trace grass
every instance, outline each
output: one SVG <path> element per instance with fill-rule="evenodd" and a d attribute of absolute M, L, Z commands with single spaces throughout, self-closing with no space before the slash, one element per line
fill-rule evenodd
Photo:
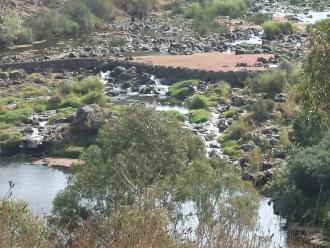
<path fill-rule="evenodd" d="M 25 97 L 32 97 L 45 96 L 49 93 L 47 88 L 45 87 L 40 86 L 36 86 L 28 85 L 29 86 L 25 86 L 20 92 L 20 96 Z"/>
<path fill-rule="evenodd" d="M 259 169 L 260 165 L 262 161 L 262 152 L 260 148 L 259 147 L 255 147 L 251 152 L 250 159 L 250 167 L 252 172 L 257 172 Z"/>
<path fill-rule="evenodd" d="M 65 147 L 59 150 L 53 151 L 51 154 L 51 155 L 56 157 L 67 158 L 78 159 L 82 155 L 86 148 L 79 146 L 70 145 L 70 146 Z"/>
<path fill-rule="evenodd" d="M 229 156 L 234 157 L 236 158 L 241 156 L 242 154 L 242 152 L 239 147 L 236 140 L 227 140 L 221 139 L 219 140 L 222 146 L 224 154 L 228 155 Z"/>
<path fill-rule="evenodd" d="M 255 92 L 258 93 L 267 93 L 268 96 L 272 98 L 277 94 L 283 92 L 284 88 L 288 85 L 287 78 L 287 76 L 285 72 L 280 70 L 276 70 L 276 71 L 260 73 L 254 77 L 248 78 L 245 83 L 247 85 Z"/>
<path fill-rule="evenodd" d="M 13 145 L 20 141 L 22 137 L 20 133 L 15 131 L 4 130 L 0 130 L 0 144 Z"/>
<path fill-rule="evenodd" d="M 272 15 L 267 13 L 258 13 L 256 14 L 248 17 L 245 19 L 249 22 L 251 22 L 257 25 L 260 25 L 268 21 L 272 20 Z"/>
<path fill-rule="evenodd" d="M 208 111 L 203 109 L 199 109 L 197 110 L 191 110 L 188 115 L 189 121 L 191 123 L 202 123 L 208 121 L 211 117 L 211 113 Z"/>
<path fill-rule="evenodd" d="M 229 110 L 222 113 L 222 116 L 226 118 L 231 118 L 237 114 L 241 111 L 240 108 L 236 107 L 231 107 Z"/>
<path fill-rule="evenodd" d="M 185 80 L 187 81 L 183 81 L 175 83 L 169 87 L 168 95 L 173 97 L 179 100 L 183 100 L 188 97 L 193 95 L 195 91 L 194 88 L 195 87 L 198 85 L 199 81 L 197 80 Z"/>
<path fill-rule="evenodd" d="M 30 107 L 27 107 L 23 108 L 19 108 L 12 110 L 8 110 L 3 113 L 0 114 L 0 122 L 8 124 L 15 124 L 23 122 L 25 122 L 29 116 L 31 116 L 33 112 L 33 109 Z"/>
<path fill-rule="evenodd" d="M 196 94 L 192 96 L 190 100 L 189 98 L 188 104 L 188 108 L 191 109 L 207 109 L 207 108 L 209 104 L 208 100 L 209 101 L 206 97 L 199 94 Z"/>
<path fill-rule="evenodd" d="M 255 126 L 255 125 L 251 117 L 251 115 L 245 115 L 243 116 L 242 116 L 230 126 L 228 131 L 226 132 L 224 137 L 227 137 L 228 140 L 231 139 L 237 140 L 241 138 L 243 135 L 252 130 Z"/>
<path fill-rule="evenodd" d="M 165 115 L 169 116 L 169 117 L 181 122 L 184 122 L 186 120 L 186 116 L 179 112 L 175 110 L 169 110 L 167 111 L 162 111 Z"/>
<path fill-rule="evenodd" d="M 263 29 L 265 34 L 268 39 L 275 39 L 275 37 L 281 34 L 285 35 L 289 35 L 294 33 L 296 28 L 295 28 L 293 24 L 287 21 L 268 21 L 263 24 Z"/>

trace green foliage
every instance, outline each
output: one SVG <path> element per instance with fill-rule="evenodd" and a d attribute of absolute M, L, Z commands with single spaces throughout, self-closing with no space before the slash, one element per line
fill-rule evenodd
<path fill-rule="evenodd" d="M 139 107 L 128 107 L 119 117 L 104 126 L 99 133 L 96 145 L 89 147 L 83 157 L 85 163 L 76 168 L 68 187 L 64 192 L 59 194 L 55 200 L 54 204 L 57 220 L 61 223 L 79 223 L 89 212 L 98 215 L 109 211 L 114 212 L 124 205 L 135 206 L 142 206 L 149 189 L 169 181 L 174 181 L 177 175 L 187 168 L 194 159 L 204 156 L 204 147 L 202 141 L 189 131 L 181 127 L 181 124 L 165 115 L 152 110 Z M 81 203 L 78 199 L 83 199 L 90 207 L 84 206 L 78 207 Z"/>
<path fill-rule="evenodd" d="M 6 123 L 9 124 L 13 124 L 26 121 L 29 116 L 33 113 L 33 109 L 30 107 L 25 107 L 23 108 L 17 108 L 12 110 L 8 110 L 2 113 L 0 113 L 0 122 Z"/>
<path fill-rule="evenodd" d="M 181 113 L 175 110 L 169 110 L 167 111 L 162 111 L 163 113 L 171 118 L 172 118 L 178 121 L 184 122 L 186 119 L 186 117 Z"/>
<path fill-rule="evenodd" d="M 189 109 L 206 109 L 208 106 L 208 99 L 206 97 L 199 94 L 194 94 L 190 100 L 189 98 L 189 102 L 188 105 Z"/>
<path fill-rule="evenodd" d="M 319 123 L 312 119 L 309 119 L 305 114 L 301 113 L 294 119 L 293 124 L 293 141 L 299 146 L 308 146 L 317 144 L 320 141 L 323 136 L 324 132 L 320 129 L 319 124 Z"/>
<path fill-rule="evenodd" d="M 124 37 L 118 36 L 113 37 L 112 39 L 110 39 L 109 43 L 109 47 L 120 47 L 124 46 L 126 42 L 126 38 Z"/>
<path fill-rule="evenodd" d="M 0 144 L 13 145 L 17 144 L 21 139 L 22 137 L 20 133 L 15 131 L 4 130 L 0 130 Z"/>
<path fill-rule="evenodd" d="M 273 39 L 277 36 L 281 34 L 285 35 L 289 35 L 294 33 L 295 29 L 292 23 L 285 21 L 286 22 L 278 21 L 268 21 L 263 24 L 263 29 L 265 34 L 268 39 Z"/>
<path fill-rule="evenodd" d="M 25 25 L 31 28 L 33 33 L 34 39 L 38 40 L 51 38 L 53 36 L 72 34 L 78 31 L 79 25 L 75 22 L 67 15 L 62 14 L 55 10 L 50 10 L 46 11 L 43 11 L 37 14 L 36 16 L 28 18 L 25 23 Z"/>
<path fill-rule="evenodd" d="M 260 25 L 272 19 L 272 15 L 267 13 L 257 13 L 257 14 L 247 17 L 247 21 L 251 22 L 257 25 Z"/>
<path fill-rule="evenodd" d="M 304 64 L 303 68 L 304 70 L 303 77 L 298 86 L 302 94 L 301 99 L 302 105 L 306 116 L 313 122 L 317 124 L 320 131 L 328 130 L 330 125 L 330 103 L 329 99 L 330 89 L 330 72 L 329 68 L 330 60 L 330 49 L 329 45 L 330 41 L 330 19 L 326 19 L 317 24 L 311 31 L 309 47 L 310 51 Z"/>
<path fill-rule="evenodd" d="M 64 118 L 68 116 L 73 115 L 76 113 L 76 109 L 71 107 L 66 108 L 58 109 L 55 114 L 49 117 L 48 122 L 50 124 L 54 124 L 56 120 Z"/>
<path fill-rule="evenodd" d="M 179 100 L 184 100 L 185 98 L 190 96 L 193 95 L 193 94 L 195 90 L 194 88 L 198 85 L 199 81 L 197 80 L 188 80 L 184 81 L 175 83 L 169 87 L 169 89 L 168 94 L 173 97 Z"/>
<path fill-rule="evenodd" d="M 228 131 L 226 132 L 224 137 L 227 139 L 232 139 L 237 140 L 241 138 L 244 134 L 252 130 L 255 126 L 253 121 L 251 117 L 251 115 L 246 115 L 242 116 L 230 126 Z"/>
<path fill-rule="evenodd" d="M 190 124 L 191 123 L 200 123 L 208 121 L 211 117 L 212 114 L 208 111 L 203 109 L 199 109 L 195 110 L 192 110 L 190 111 L 188 116 Z"/>
<path fill-rule="evenodd" d="M 328 133 L 320 143 L 311 147 L 301 148 L 292 155 L 288 165 L 288 173 L 286 179 L 281 182 L 280 186 L 277 187 L 277 206 L 281 213 L 283 215 L 288 218 L 296 217 L 298 221 L 308 222 L 312 221 L 316 224 L 321 224 L 330 227 L 329 210 L 330 176 L 330 169 L 329 165 L 330 161 L 330 134 Z"/>
<path fill-rule="evenodd" d="M 246 83 L 254 92 L 259 93 L 267 93 L 270 97 L 274 97 L 277 93 L 279 93 L 283 92 L 284 88 L 287 84 L 288 83 L 287 81 L 285 72 L 278 70 L 274 71 L 261 73 L 252 78 L 247 79 Z"/>
<path fill-rule="evenodd" d="M 24 44 L 32 42 L 32 31 L 28 28 L 24 27 L 22 24 L 22 20 L 13 12 L 8 11 L 4 17 L 3 24 L 4 29 L 3 42 L 4 46 L 6 43 L 7 45 L 11 43 L 18 44 Z"/>
<path fill-rule="evenodd" d="M 51 154 L 53 156 L 64 158 L 69 158 L 76 159 L 80 158 L 83 153 L 85 150 L 85 148 L 80 146 L 71 146 L 73 145 L 62 148 L 63 149 L 53 151 Z"/>
<path fill-rule="evenodd" d="M 226 118 L 231 118 L 236 115 L 241 111 L 240 108 L 236 107 L 231 107 L 229 110 L 222 113 L 222 116 Z"/>
<path fill-rule="evenodd" d="M 237 141 L 235 140 L 228 140 L 220 139 L 224 154 L 225 154 L 229 156 L 237 158 L 242 155 L 242 152 L 237 144 Z"/>
<path fill-rule="evenodd" d="M 36 86 L 28 85 L 30 86 L 26 86 L 20 91 L 20 95 L 24 97 L 33 97 L 44 96 L 48 93 L 48 89 L 44 87 Z"/>
<path fill-rule="evenodd" d="M 253 119 L 258 122 L 261 122 L 269 119 L 273 110 L 275 106 L 275 104 L 273 100 L 269 99 L 261 99 L 257 101 L 251 106 L 251 110 L 253 111 Z"/>
<path fill-rule="evenodd" d="M 251 152 L 250 159 L 250 163 L 251 169 L 253 172 L 257 172 L 259 170 L 261 162 L 262 162 L 262 153 L 261 148 L 257 147 L 255 147 Z"/>

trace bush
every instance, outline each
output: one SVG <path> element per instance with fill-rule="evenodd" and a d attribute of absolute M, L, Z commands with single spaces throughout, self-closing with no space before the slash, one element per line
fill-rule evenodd
<path fill-rule="evenodd" d="M 278 70 L 270 72 L 265 72 L 257 75 L 256 77 L 247 79 L 246 83 L 254 92 L 259 93 L 267 93 L 270 97 L 274 97 L 277 94 L 283 92 L 284 88 L 287 84 L 286 74 L 282 71 Z"/>
<path fill-rule="evenodd" d="M 14 124 L 22 122 L 24 122 L 31 116 L 33 112 L 31 107 L 26 107 L 24 108 L 19 108 L 12 110 L 8 110 L 3 113 L 0 114 L 0 122 L 2 122 L 10 124 Z"/>
<path fill-rule="evenodd" d="M 206 97 L 198 94 L 195 94 L 189 101 L 188 105 L 189 109 L 206 109 L 208 106 L 208 102 Z"/>
<path fill-rule="evenodd" d="M 250 159 L 250 163 L 251 169 L 253 172 L 257 172 L 259 169 L 260 165 L 262 161 L 262 152 L 260 147 L 255 147 L 251 152 Z"/>
<path fill-rule="evenodd" d="M 300 149 L 290 158 L 288 166 L 289 171 L 286 179 L 278 189 L 276 200 L 279 212 L 290 220 L 292 217 L 296 217 L 298 222 L 306 222 L 323 225 L 330 228 L 329 207 L 330 181 L 330 133 L 327 133 L 319 144 L 309 147 Z"/>
<path fill-rule="evenodd" d="M 256 14 L 252 16 L 247 17 L 247 21 L 251 22 L 257 25 L 260 25 L 267 21 L 271 20 L 272 19 L 272 15 L 267 13 L 259 13 L 257 14 Z"/>
<path fill-rule="evenodd" d="M 170 110 L 166 111 L 162 111 L 163 113 L 171 118 L 172 118 L 178 121 L 184 122 L 186 119 L 186 117 L 182 114 L 179 112 L 175 110 Z"/>
<path fill-rule="evenodd" d="M 188 97 L 194 94 L 195 90 L 195 87 L 198 85 L 199 81 L 197 80 L 186 80 L 188 81 L 184 81 L 175 83 L 169 87 L 169 89 L 168 94 L 173 97 L 179 100 L 183 100 Z"/>
<path fill-rule="evenodd" d="M 235 121 L 229 128 L 229 129 L 226 133 L 227 140 L 228 139 L 232 139 L 237 140 L 241 138 L 246 132 L 251 131 L 254 127 L 254 123 L 250 115 L 244 115 L 246 116 L 241 116 L 239 120 Z"/>
<path fill-rule="evenodd" d="M 21 90 L 20 95 L 24 97 L 33 97 L 44 96 L 48 93 L 48 89 L 44 87 L 36 86 L 28 85 L 30 86 L 26 86 Z"/>
<path fill-rule="evenodd" d="M 57 150 L 51 153 L 52 156 L 65 158 L 69 158 L 76 159 L 80 158 L 83 153 L 85 149 L 84 147 L 78 146 L 73 146 L 71 145 L 59 150 Z"/>
<path fill-rule="evenodd" d="M 20 133 L 15 131 L 4 130 L 0 130 L 0 144 L 13 145 L 17 144 L 21 139 L 22 137 Z"/>
<path fill-rule="evenodd" d="M 228 155 L 229 156 L 237 158 L 237 157 L 241 156 L 242 153 L 238 145 L 236 140 L 221 140 L 221 144 L 223 149 L 224 154 Z"/>
<path fill-rule="evenodd" d="M 236 115 L 240 112 L 240 108 L 236 107 L 231 107 L 229 110 L 222 113 L 222 116 L 226 118 L 231 118 Z"/>
<path fill-rule="evenodd" d="M 82 1 L 78 0 L 74 0 L 67 2 L 67 3 L 64 9 L 64 13 L 72 18 L 73 21 L 78 24 L 81 29 L 86 29 L 93 28 L 99 25 L 100 21 L 92 12 Z"/>
<path fill-rule="evenodd" d="M 208 111 L 203 109 L 199 109 L 197 110 L 193 110 L 189 112 L 189 121 L 192 123 L 200 123 L 208 121 L 211 117 L 211 113 Z"/>
<path fill-rule="evenodd" d="M 273 110 L 275 106 L 275 104 L 273 100 L 269 99 L 262 99 L 255 102 L 251 107 L 252 112 L 253 110 L 253 115 L 252 115 L 254 120 L 260 122 L 264 121 L 269 119 Z"/>
<path fill-rule="evenodd" d="M 67 15 L 61 14 L 55 10 L 50 10 L 48 11 L 43 11 L 37 14 L 37 15 L 26 20 L 25 25 L 31 28 L 33 34 L 33 38 L 38 40 L 51 38 L 53 36 L 57 36 L 63 34 L 72 34 L 78 31 L 79 25 L 75 22 Z"/>
<path fill-rule="evenodd" d="M 268 21 L 263 24 L 263 29 L 267 38 L 269 39 L 273 39 L 277 36 L 281 34 L 288 35 L 294 33 L 294 26 L 290 22 L 274 21 Z"/>
<path fill-rule="evenodd" d="M 99 77 L 93 76 L 94 77 L 89 77 L 84 79 L 80 81 L 75 81 L 73 84 L 73 91 L 77 94 L 85 95 L 91 91 L 97 91 L 101 92 L 103 90 L 104 86 L 102 82 Z"/>
<path fill-rule="evenodd" d="M 107 98 L 103 93 L 103 92 L 98 91 L 95 90 L 91 91 L 85 95 L 82 101 L 83 104 L 97 104 L 101 106 L 105 106 L 106 103 L 108 99 Z"/>

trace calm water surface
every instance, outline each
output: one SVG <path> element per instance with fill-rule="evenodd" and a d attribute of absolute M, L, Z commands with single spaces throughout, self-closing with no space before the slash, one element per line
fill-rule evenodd
<path fill-rule="evenodd" d="M 53 204 L 52 203 L 57 193 L 66 187 L 68 174 L 61 170 L 53 168 L 35 165 L 30 164 L 28 161 L 16 161 L 4 160 L 0 158 L 0 196 L 1 198 L 8 192 L 9 186 L 8 182 L 11 180 L 16 184 L 12 191 L 13 193 L 12 198 L 18 199 L 26 201 L 30 210 L 36 215 L 40 216 L 43 215 L 49 215 L 51 212 Z"/>

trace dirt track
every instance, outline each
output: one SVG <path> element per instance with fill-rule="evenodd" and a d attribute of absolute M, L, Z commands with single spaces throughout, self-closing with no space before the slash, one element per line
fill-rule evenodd
<path fill-rule="evenodd" d="M 163 55 L 140 56 L 133 58 L 136 62 L 153 64 L 162 66 L 183 67 L 194 69 L 198 69 L 210 71 L 210 70 L 217 71 L 239 71 L 245 69 L 256 71 L 265 70 L 264 67 L 255 66 L 259 57 L 267 59 L 274 57 L 272 54 L 250 54 L 238 55 L 226 53 L 214 52 L 208 53 L 198 53 L 191 55 Z M 248 67 L 238 67 L 237 64 L 240 63 L 246 63 Z"/>

